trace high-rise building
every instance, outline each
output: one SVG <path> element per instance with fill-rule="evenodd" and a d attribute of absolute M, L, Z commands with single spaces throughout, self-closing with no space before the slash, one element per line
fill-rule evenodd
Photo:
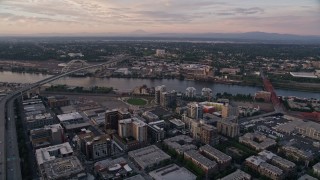
<path fill-rule="evenodd" d="M 193 103 L 189 103 L 187 106 L 187 116 L 194 119 L 199 119 L 203 118 L 203 110 L 201 105 L 195 102 L 191 102 Z"/>
<path fill-rule="evenodd" d="M 227 136 L 232 137 L 232 138 L 238 136 L 240 132 L 240 128 L 238 123 L 234 120 L 228 119 L 224 119 L 226 120 L 221 120 L 217 122 L 217 125 L 218 133 L 220 133 Z"/>
<path fill-rule="evenodd" d="M 148 136 L 151 140 L 153 142 L 158 142 L 164 139 L 165 135 L 165 129 L 164 131 L 165 124 L 164 120 L 158 120 L 160 121 L 150 122 L 148 125 Z"/>
<path fill-rule="evenodd" d="M 227 118 L 233 116 L 238 116 L 239 114 L 238 107 L 235 107 L 228 104 L 222 106 L 221 114 L 222 118 Z"/>
<path fill-rule="evenodd" d="M 213 126 L 205 124 L 202 124 L 200 134 L 200 139 L 202 143 L 209 144 L 217 144 L 218 142 L 217 129 Z"/>
<path fill-rule="evenodd" d="M 147 124 L 140 120 L 136 118 L 135 118 L 133 122 L 132 123 L 132 132 L 133 136 L 137 141 L 142 142 L 146 142 L 147 140 Z"/>
<path fill-rule="evenodd" d="M 172 92 L 162 92 L 160 96 L 160 105 L 163 107 L 167 108 L 171 108 L 176 106 L 177 93 L 174 91 L 170 91 Z"/>
<path fill-rule="evenodd" d="M 118 121 L 124 119 L 130 118 L 131 116 L 129 112 L 125 110 L 119 109 L 115 109 L 111 110 L 107 110 L 105 114 L 105 123 L 106 129 L 111 129 L 118 130 Z"/>
<path fill-rule="evenodd" d="M 161 93 L 166 92 L 166 86 L 164 85 L 159 86 L 155 87 L 155 102 L 156 104 L 160 104 Z"/>
<path fill-rule="evenodd" d="M 95 136 L 92 132 L 87 132 L 89 133 L 85 133 L 77 135 L 78 137 L 78 146 L 81 151 L 88 159 L 93 160 L 109 156 L 113 155 L 112 154 L 113 149 L 111 139 L 109 135 L 105 134 L 99 136 Z"/>
<path fill-rule="evenodd" d="M 130 118 L 128 119 L 124 119 L 119 121 L 118 135 L 122 138 L 130 137 L 134 137 L 135 139 L 136 140 L 140 142 L 146 142 L 147 140 L 147 124 L 141 120 L 137 118 Z"/>
<path fill-rule="evenodd" d="M 195 97 L 196 95 L 196 89 L 193 87 L 188 87 L 186 90 L 185 95 L 188 97 Z"/>

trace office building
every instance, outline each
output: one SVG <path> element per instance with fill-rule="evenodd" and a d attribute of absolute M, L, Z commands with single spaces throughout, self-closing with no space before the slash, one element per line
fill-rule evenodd
<path fill-rule="evenodd" d="M 227 166 L 229 166 L 231 163 L 232 158 L 228 155 L 227 155 L 220 151 L 216 149 L 209 145 L 205 145 L 201 147 L 200 146 L 199 150 L 202 154 L 212 160 L 215 160 L 219 165 L 220 170 L 224 170 Z"/>
<path fill-rule="evenodd" d="M 185 96 L 191 98 L 195 97 L 196 95 L 196 89 L 193 87 L 190 87 L 186 88 Z"/>
<path fill-rule="evenodd" d="M 155 170 L 150 172 L 149 175 L 155 180 L 173 180 L 177 179 L 190 180 L 196 180 L 197 176 L 190 172 L 190 171 L 183 167 L 180 167 L 175 164 L 171 164 L 166 166 Z"/>
<path fill-rule="evenodd" d="M 70 102 L 69 98 L 65 96 L 57 95 L 58 96 L 53 96 L 47 97 L 48 106 L 51 108 L 56 108 L 64 106 L 68 106 L 70 103 Z"/>
<path fill-rule="evenodd" d="M 221 180 L 251 180 L 251 175 L 244 172 L 239 169 L 236 170 L 236 171 L 220 179 Z"/>
<path fill-rule="evenodd" d="M 239 124 L 233 121 L 229 120 L 219 120 L 217 123 L 218 134 L 219 133 L 221 133 L 223 135 L 234 138 L 235 137 L 239 135 L 240 133 L 240 129 Z"/>
<path fill-rule="evenodd" d="M 239 138 L 239 142 L 251 147 L 252 148 L 258 151 L 266 150 L 268 148 L 276 145 L 276 141 L 273 139 L 269 138 L 262 134 L 257 132 L 253 133 L 247 133 Z"/>
<path fill-rule="evenodd" d="M 195 119 L 199 119 L 203 118 L 203 109 L 201 105 L 195 102 L 191 102 L 193 103 L 188 103 L 187 108 L 187 116 L 190 118 Z"/>
<path fill-rule="evenodd" d="M 87 158 L 89 160 L 94 160 L 106 157 L 111 156 L 113 152 L 113 145 L 111 141 L 111 139 L 109 135 L 105 134 L 99 136 L 95 136 L 92 132 L 87 132 L 89 133 L 78 134 L 78 141 L 77 143 L 80 150 Z"/>
<path fill-rule="evenodd" d="M 80 161 L 76 156 L 71 156 L 69 157 L 59 158 L 43 164 L 43 165 L 40 169 L 41 175 L 43 179 L 48 180 L 56 180 L 69 179 L 86 180 L 87 178 L 87 174 L 86 176 L 85 170 Z"/>
<path fill-rule="evenodd" d="M 160 95 L 160 105 L 165 108 L 172 108 L 176 106 L 177 94 L 175 91 L 170 91 L 172 92 L 162 92 Z"/>
<path fill-rule="evenodd" d="M 200 168 L 207 174 L 211 174 L 216 172 L 218 168 L 218 166 L 216 162 L 214 161 L 212 161 L 199 153 L 198 151 L 194 150 L 190 150 L 184 153 L 184 159 L 189 160 L 191 160 L 194 164 Z"/>
<path fill-rule="evenodd" d="M 34 149 L 36 149 L 53 145 L 55 145 L 63 143 L 65 138 L 64 135 L 64 131 L 61 125 L 59 124 L 53 124 L 55 125 L 50 125 L 46 126 L 43 128 L 34 129 L 30 131 L 30 140 Z"/>
<path fill-rule="evenodd" d="M 150 138 L 151 142 L 158 142 L 164 139 L 165 137 L 165 129 L 164 131 L 165 124 L 164 120 L 159 120 L 161 121 L 157 121 L 148 123 L 148 137 Z"/>
<path fill-rule="evenodd" d="M 111 110 L 107 110 L 105 114 L 105 125 L 107 130 L 109 129 L 118 130 L 118 121 L 123 119 L 127 119 L 131 117 L 130 113 L 128 111 L 121 109 L 115 109 Z"/>
<path fill-rule="evenodd" d="M 160 149 L 154 145 L 153 145 L 146 147 L 128 152 L 128 156 L 137 164 L 139 168 L 144 170 L 144 169 L 156 166 L 160 164 L 162 162 L 167 161 L 171 159 L 172 158 Z"/>
<path fill-rule="evenodd" d="M 159 86 L 155 87 L 155 102 L 156 104 L 160 104 L 161 94 L 164 92 L 166 92 L 166 86 L 164 85 Z"/>

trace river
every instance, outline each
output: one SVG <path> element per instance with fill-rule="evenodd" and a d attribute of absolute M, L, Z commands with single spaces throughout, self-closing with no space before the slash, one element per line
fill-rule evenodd
<path fill-rule="evenodd" d="M 202 82 L 182 80 L 172 79 L 153 80 L 147 79 L 138 79 L 116 78 L 106 78 L 84 77 L 65 77 L 58 80 L 52 82 L 51 84 L 65 84 L 71 86 L 80 86 L 84 87 L 97 86 L 112 87 L 121 91 L 128 91 L 132 90 L 136 86 L 146 85 L 149 87 L 154 87 L 160 85 L 166 85 L 168 90 L 174 90 L 184 92 L 187 87 L 195 87 L 199 94 L 204 86 L 212 89 L 214 93 L 221 93 L 225 92 L 233 94 L 253 94 L 257 91 L 262 90 L 262 89 L 258 87 L 246 86 L 219 84 L 208 82 Z M 0 82 L 25 83 L 33 83 L 49 77 L 52 75 L 41 74 L 25 73 L 19 73 L 7 71 L 0 71 Z M 305 92 L 292 90 L 276 89 L 277 95 L 286 96 L 295 96 L 305 98 L 315 98 L 320 99 L 320 93 L 309 92 Z"/>

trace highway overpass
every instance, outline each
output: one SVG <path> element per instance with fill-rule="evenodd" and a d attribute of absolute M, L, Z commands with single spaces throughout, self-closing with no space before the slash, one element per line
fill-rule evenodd
<path fill-rule="evenodd" d="M 126 59 L 126 56 L 118 56 L 105 63 L 84 67 L 61 74 L 53 76 L 48 78 L 32 84 L 21 89 L 13 92 L 1 99 L 0 104 L 0 180 L 12 179 L 17 180 L 21 179 L 21 173 L 19 153 L 18 151 L 13 151 L 7 152 L 8 147 L 12 146 L 16 150 L 18 147 L 16 136 L 14 132 L 16 131 L 15 126 L 15 120 L 9 118 L 12 114 L 12 110 L 13 102 L 16 98 L 30 90 L 51 82 L 58 79 L 86 69 L 102 67 L 111 67 Z"/>

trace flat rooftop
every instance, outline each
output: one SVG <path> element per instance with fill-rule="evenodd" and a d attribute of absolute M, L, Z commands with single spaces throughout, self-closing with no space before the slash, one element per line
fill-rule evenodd
<path fill-rule="evenodd" d="M 244 172 L 239 169 L 236 170 L 236 171 L 220 179 L 221 180 L 251 180 L 251 175 Z"/>
<path fill-rule="evenodd" d="M 55 179 L 64 178 L 68 177 L 75 176 L 80 173 L 84 171 L 84 169 L 81 163 L 77 157 L 75 156 L 68 156 L 70 157 L 65 157 L 56 159 L 50 162 L 45 163 L 43 166 L 47 179 Z"/>
<path fill-rule="evenodd" d="M 68 154 L 73 154 L 73 150 L 69 142 L 65 142 L 65 143 L 52 146 L 47 147 L 45 148 L 41 148 L 36 150 L 36 157 L 38 165 L 40 165 L 46 162 L 51 161 L 55 159 L 59 156 L 70 155 Z"/>
<path fill-rule="evenodd" d="M 150 172 L 149 174 L 153 179 L 158 180 L 175 180 L 179 179 L 188 180 L 196 180 L 197 176 L 190 172 L 190 171 L 183 167 L 180 167 L 175 164 L 171 164 L 169 165 L 155 170 Z"/>
<path fill-rule="evenodd" d="M 77 119 L 81 119 L 83 118 L 81 114 L 77 112 L 74 112 L 66 114 L 58 115 L 57 116 L 60 122 L 72 120 Z"/>
<path fill-rule="evenodd" d="M 160 162 L 165 160 L 169 160 L 171 157 L 160 149 L 154 145 L 153 145 L 146 147 L 128 152 L 128 155 L 133 158 L 138 165 L 142 168 L 144 169 L 144 168 L 160 163 Z"/>
<path fill-rule="evenodd" d="M 210 155 L 214 157 L 216 161 L 231 161 L 232 158 L 228 155 L 227 155 L 224 153 L 218 150 L 207 144 L 207 145 L 202 146 L 202 147 L 198 150 L 203 151 Z"/>
<path fill-rule="evenodd" d="M 198 151 L 194 150 L 189 150 L 191 151 L 184 152 L 186 153 L 184 154 L 189 156 L 196 161 L 205 166 L 209 168 L 213 168 L 218 165 L 217 164 L 215 161 L 212 161 L 209 159 L 200 154 Z"/>

